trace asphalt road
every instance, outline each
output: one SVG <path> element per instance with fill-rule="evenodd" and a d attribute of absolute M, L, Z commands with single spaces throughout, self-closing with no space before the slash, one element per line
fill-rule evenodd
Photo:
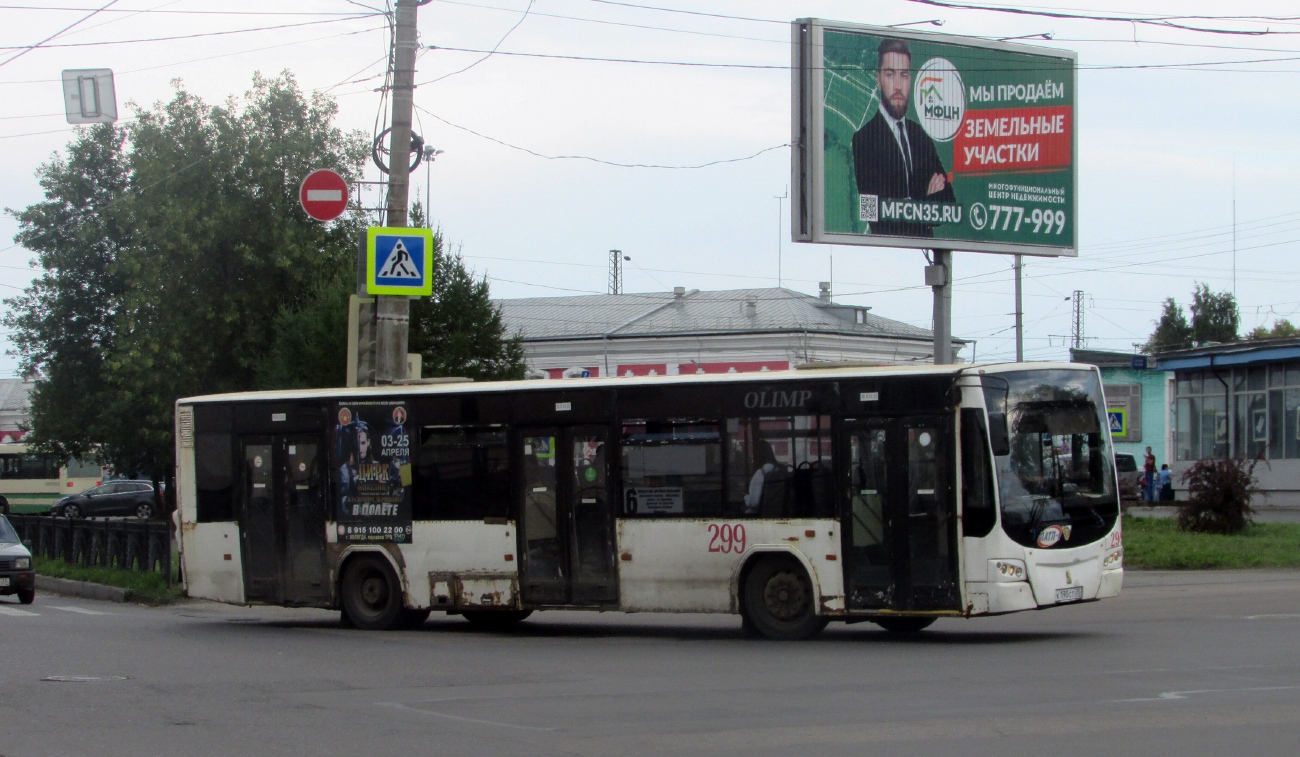
<path fill-rule="evenodd" d="M 813 642 L 779 643 L 744 638 L 734 616 L 540 613 L 512 633 L 479 633 L 457 618 L 434 617 L 418 631 L 369 633 L 340 629 L 336 613 L 187 603 L 160 609 L 40 595 L 31 607 L 0 599 L 0 755 L 465 755 L 903 755 L 1294 754 L 1300 723 L 1300 572 L 1131 573 L 1119 599 L 997 618 L 941 621 L 915 639 L 895 640 L 871 625 L 833 625 Z M 58 676 L 102 679 L 50 681 Z"/>

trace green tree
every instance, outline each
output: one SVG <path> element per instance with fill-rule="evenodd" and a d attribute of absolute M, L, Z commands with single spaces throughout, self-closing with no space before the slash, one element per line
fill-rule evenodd
<path fill-rule="evenodd" d="M 367 155 L 368 140 L 360 133 L 345 134 L 332 126 L 335 104 L 325 96 L 304 97 L 290 74 L 272 78 L 256 76 L 243 105 L 210 106 L 179 87 L 172 100 L 138 112 L 134 123 L 119 130 L 101 126 L 78 133 L 66 159 L 56 158 L 39 170 L 47 200 L 18 213 L 20 242 L 34 250 L 46 273 L 19 296 L 6 301 L 23 369 L 40 371 L 33 411 L 34 438 L 49 451 L 72 454 L 92 444 L 119 470 L 162 476 L 172 469 L 172 404 L 180 396 L 254 388 L 259 367 L 275 339 L 281 312 L 301 309 L 320 284 L 352 270 L 359 217 L 325 226 L 306 217 L 297 202 L 300 179 L 313 167 L 331 167 L 355 177 Z"/>
<path fill-rule="evenodd" d="M 1237 341 L 1240 319 L 1235 296 L 1229 292 L 1215 293 L 1205 283 L 1197 283 L 1193 291 L 1190 323 L 1174 299 L 1167 297 L 1163 304 L 1162 312 L 1155 329 L 1143 347 L 1143 352 L 1156 353 L 1211 344 Z"/>
<path fill-rule="evenodd" d="M 1252 340 L 1295 337 L 1300 336 L 1300 329 L 1294 325 L 1287 319 L 1281 319 L 1274 322 L 1271 328 L 1263 326 L 1258 326 L 1246 335 L 1245 339 Z"/>
<path fill-rule="evenodd" d="M 1213 293 L 1205 283 L 1198 283 L 1193 292 L 1193 300 L 1190 308 L 1193 339 L 1197 346 L 1213 343 L 1224 343 L 1237 341 L 1240 323 L 1240 317 L 1235 297 L 1231 292 Z"/>
<path fill-rule="evenodd" d="M 1192 329 L 1181 308 L 1172 297 L 1165 299 L 1161 315 L 1153 332 L 1144 346 L 1143 351 L 1149 354 L 1153 354 L 1192 347 Z"/>
<path fill-rule="evenodd" d="M 15 352 L 22 357 L 22 370 L 43 372 L 31 397 L 30 412 L 34 430 L 29 443 L 61 458 L 92 455 L 101 425 L 98 407 L 84 400 L 105 395 L 104 361 L 115 345 L 117 311 L 126 287 L 117 265 L 122 249 L 131 243 L 129 208 L 120 203 L 130 179 L 124 148 L 125 132 L 107 124 L 79 131 L 65 157 L 56 156 L 37 171 L 46 199 L 19 212 L 9 211 L 20 224 L 15 241 L 36 253 L 34 262 L 44 270 L 23 293 L 7 300 L 4 324 L 11 329 Z"/>
<path fill-rule="evenodd" d="M 357 291 L 355 269 L 349 269 L 314 284 L 308 298 L 295 309 L 286 308 L 277 313 L 273 327 L 274 335 L 271 347 L 257 367 L 255 385 L 262 389 L 313 388 L 340 387 L 346 384 L 349 296 Z"/>
<path fill-rule="evenodd" d="M 434 293 L 432 297 L 412 301 L 410 312 L 411 328 L 409 349 L 422 355 L 422 375 L 426 377 L 459 376 L 479 380 L 522 379 L 526 373 L 521 335 L 507 334 L 500 307 L 491 301 L 486 277 L 476 278 L 467 268 L 460 252 L 448 252 L 441 232 L 435 231 L 434 251 L 435 263 Z M 411 219 L 413 227 L 425 225 L 425 212 L 418 202 L 412 206 Z"/>

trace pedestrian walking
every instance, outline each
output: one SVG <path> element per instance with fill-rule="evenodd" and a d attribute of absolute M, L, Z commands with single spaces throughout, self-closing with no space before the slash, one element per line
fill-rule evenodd
<path fill-rule="evenodd" d="M 1157 476 L 1156 459 L 1152 451 L 1152 447 L 1147 446 L 1144 458 L 1144 501 L 1150 504 L 1156 501 L 1156 480 Z"/>

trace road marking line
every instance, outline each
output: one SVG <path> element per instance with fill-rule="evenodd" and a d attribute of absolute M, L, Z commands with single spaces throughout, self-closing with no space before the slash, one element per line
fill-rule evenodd
<path fill-rule="evenodd" d="M 1245 616 L 1247 620 L 1282 618 L 1291 619 L 1300 618 L 1300 614 L 1262 614 L 1260 615 Z"/>
<path fill-rule="evenodd" d="M 537 727 L 459 716 L 411 706 L 398 702 L 376 702 L 378 706 L 386 707 L 471 723 L 526 730 L 551 732 L 559 730 L 559 728 Z M 436 701 L 447 701 L 445 700 L 432 700 Z"/>
<path fill-rule="evenodd" d="M 1112 700 L 1118 702 L 1166 701 L 1187 699 L 1189 695 L 1200 694 L 1252 692 L 1263 691 L 1281 691 L 1294 690 L 1300 687 L 1289 686 L 1281 687 L 1260 687 L 1227 689 L 1178 691 L 1162 692 L 1158 697 Z"/>
<path fill-rule="evenodd" d="M 44 605 L 48 608 L 57 610 L 88 615 L 107 615 L 112 614 L 99 611 L 89 610 L 77 607 L 69 606 L 62 606 Z"/>
<path fill-rule="evenodd" d="M 10 607 L 0 606 L 0 614 L 18 617 L 30 616 L 34 617 L 40 615 L 37 613 Z"/>

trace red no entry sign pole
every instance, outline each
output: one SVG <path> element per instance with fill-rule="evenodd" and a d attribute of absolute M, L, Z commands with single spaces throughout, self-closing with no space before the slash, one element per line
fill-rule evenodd
<path fill-rule="evenodd" d="M 305 212 L 315 220 L 328 221 L 337 218 L 346 211 L 349 197 L 348 185 L 341 175 L 329 169 L 318 169 L 310 173 L 303 181 L 300 188 L 300 202 Z"/>

